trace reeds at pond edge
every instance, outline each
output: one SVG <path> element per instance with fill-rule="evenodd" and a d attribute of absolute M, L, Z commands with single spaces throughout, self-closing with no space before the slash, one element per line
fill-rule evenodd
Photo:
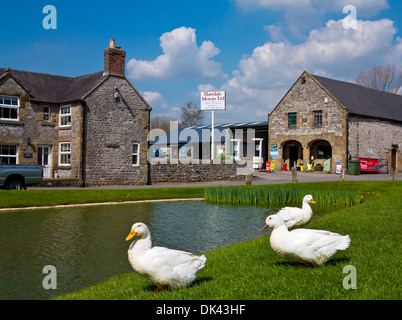
<path fill-rule="evenodd" d="M 233 187 L 213 187 L 205 189 L 205 197 L 207 202 L 211 202 L 223 204 L 265 205 L 275 204 L 282 205 L 296 203 L 300 203 L 305 195 L 310 194 L 312 195 L 314 200 L 320 204 L 337 205 L 352 205 L 360 203 L 364 197 L 360 194 L 345 190 L 324 190 L 320 191 L 316 190 L 310 190 L 294 188 L 262 187 L 256 187 L 237 186 Z"/>

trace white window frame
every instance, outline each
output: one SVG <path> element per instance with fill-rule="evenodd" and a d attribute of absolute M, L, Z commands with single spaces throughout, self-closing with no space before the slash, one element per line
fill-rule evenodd
<path fill-rule="evenodd" d="M 132 166 L 139 166 L 140 162 L 140 143 L 136 142 L 132 142 L 131 149 L 131 156 Z M 137 147 L 137 152 L 134 152 L 134 145 L 138 146 Z M 136 155 L 137 159 L 136 163 L 134 163 L 134 158 Z"/>
<path fill-rule="evenodd" d="M 65 105 L 60 107 L 59 116 L 59 127 L 70 127 L 71 125 L 71 105 Z M 69 112 L 67 113 L 62 113 L 62 110 L 68 108 L 69 108 Z M 67 120 L 66 124 L 63 124 L 65 118 L 67 118 Z"/>
<path fill-rule="evenodd" d="M 43 121 L 46 122 L 50 122 L 51 114 L 50 107 L 48 106 L 44 106 L 43 111 Z"/>
<path fill-rule="evenodd" d="M 0 95 L 0 120 L 13 121 L 19 121 L 19 116 L 20 100 L 18 96 L 14 96 Z M 17 116 L 16 118 L 3 118 L 3 111 L 5 109 L 10 109 L 9 113 L 10 112 L 11 114 L 11 110 L 16 110 Z M 17 104 L 13 104 L 12 101 L 10 104 L 6 104 L 4 100 L 6 99 L 9 99 L 13 101 L 17 100 Z"/>
<path fill-rule="evenodd" d="M 16 164 L 18 164 L 18 145 L 11 145 L 3 144 L 1 145 L 0 156 L 0 165 L 3 164 L 3 158 L 7 158 L 8 160 L 6 164 L 14 164 L 14 163 L 10 163 L 9 159 L 11 158 L 15 158 L 15 165 Z M 10 154 L 9 147 L 11 146 L 15 147 L 15 154 Z M 5 148 L 8 147 L 8 152 L 7 154 L 3 154 L 3 148 Z"/>
<path fill-rule="evenodd" d="M 59 165 L 62 166 L 70 166 L 71 164 L 71 142 L 60 142 L 59 145 Z M 63 151 L 62 145 L 67 145 L 69 146 L 69 150 L 67 151 Z M 68 160 L 68 163 L 62 162 L 63 157 L 64 159 L 63 155 L 66 155 Z"/>

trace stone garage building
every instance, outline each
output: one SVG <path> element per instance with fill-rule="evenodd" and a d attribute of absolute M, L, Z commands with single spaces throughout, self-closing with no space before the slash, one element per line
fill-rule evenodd
<path fill-rule="evenodd" d="M 331 171 L 335 172 L 335 164 L 339 161 L 343 168 L 347 168 L 350 160 L 356 160 L 360 158 L 379 159 L 380 172 L 386 173 L 392 167 L 395 171 L 402 170 L 402 96 L 371 89 L 354 84 L 313 75 L 305 70 L 268 116 L 268 144 L 269 160 L 275 160 L 275 170 L 283 169 L 283 163 L 289 168 L 302 163 L 304 171 L 308 164 L 322 162 L 326 159 L 330 159 Z"/>
<path fill-rule="evenodd" d="M 147 156 L 148 148 L 147 135 L 149 131 L 149 121 L 151 108 L 125 76 L 125 51 L 119 47 L 115 47 L 114 40 L 110 40 L 109 48 L 104 50 L 104 71 L 73 78 L 39 73 L 0 68 L 0 164 L 39 164 L 44 166 L 44 181 L 46 185 L 77 185 L 81 186 L 104 185 L 146 184 L 148 177 L 148 165 Z"/>

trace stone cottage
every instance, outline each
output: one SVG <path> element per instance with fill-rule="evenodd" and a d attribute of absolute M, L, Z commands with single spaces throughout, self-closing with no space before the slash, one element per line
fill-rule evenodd
<path fill-rule="evenodd" d="M 305 70 L 268 116 L 268 144 L 269 160 L 275 160 L 275 170 L 284 169 L 284 162 L 287 169 L 303 165 L 305 171 L 307 164 L 321 164 L 325 159 L 330 159 L 330 171 L 335 172 L 337 163 L 341 164 L 343 168 L 347 168 L 351 160 L 366 159 L 379 159 L 380 172 L 386 173 L 392 167 L 395 171 L 402 170 L 402 96 L 360 86 L 352 83 L 340 81 L 313 75 Z"/>
<path fill-rule="evenodd" d="M 4 68 L 0 68 L 0 164 L 39 164 L 44 166 L 44 182 L 48 185 L 73 185 L 84 186 L 146 184 L 148 177 L 148 164 L 147 159 L 148 145 L 147 138 L 151 108 L 125 75 L 125 51 L 115 45 L 114 40 L 110 40 L 109 47 L 104 50 L 104 71 L 73 78 Z"/>

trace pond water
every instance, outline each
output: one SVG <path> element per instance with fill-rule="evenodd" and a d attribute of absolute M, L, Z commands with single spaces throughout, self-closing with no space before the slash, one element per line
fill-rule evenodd
<path fill-rule="evenodd" d="M 180 202 L 165 202 L 67 208 L 1 212 L 0 217 L 1 250 L 0 255 L 0 299 L 46 299 L 92 285 L 122 273 L 133 272 L 127 257 L 127 252 L 130 242 L 124 241 L 134 222 L 145 222 L 150 229 L 154 245 L 192 252 L 196 254 L 261 236 L 265 232 L 258 232 L 266 216 L 276 212 L 277 208 L 207 204 L 203 201 L 182 201 Z M 57 289 L 43 289 L 42 281 L 49 273 L 43 273 L 43 268 L 47 265 L 55 266 L 57 271 Z"/>

